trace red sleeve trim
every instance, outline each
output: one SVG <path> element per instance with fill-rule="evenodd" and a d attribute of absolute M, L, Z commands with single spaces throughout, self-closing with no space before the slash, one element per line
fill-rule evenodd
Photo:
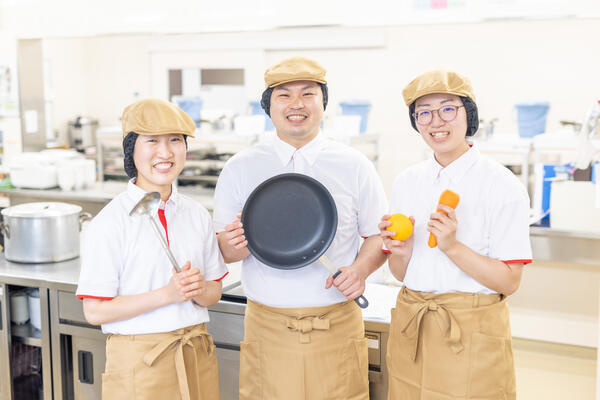
<path fill-rule="evenodd" d="M 365 236 L 360 236 L 364 239 L 367 239 L 369 237 Z"/>
<path fill-rule="evenodd" d="M 95 299 L 102 300 L 111 300 L 115 297 L 102 297 L 87 295 L 77 295 L 76 297 L 81 300 L 82 300 L 85 298 Z"/>
<path fill-rule="evenodd" d="M 219 232 L 214 233 L 217 235 L 219 235 Z"/>
<path fill-rule="evenodd" d="M 519 260 L 503 260 L 503 262 L 507 264 L 518 263 L 522 263 L 525 265 L 533 262 L 532 261 L 531 259 L 521 259 Z"/>
<path fill-rule="evenodd" d="M 219 278 L 214 280 L 214 281 L 218 281 L 216 282 L 220 281 L 226 277 L 229 273 L 230 272 L 226 272 L 223 276 Z"/>
<path fill-rule="evenodd" d="M 385 249 L 381 249 L 382 252 L 388 254 L 392 252 L 390 251 Z"/>

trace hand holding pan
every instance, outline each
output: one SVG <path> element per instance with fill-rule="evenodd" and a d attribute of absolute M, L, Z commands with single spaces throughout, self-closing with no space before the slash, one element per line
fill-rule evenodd
<path fill-rule="evenodd" d="M 333 276 L 333 279 L 340 275 L 342 271 L 336 269 L 335 267 L 326 255 L 323 255 L 317 260 L 326 267 Z M 367 308 L 369 304 L 368 300 L 362 295 L 355 299 L 355 302 L 362 308 Z"/>
<path fill-rule="evenodd" d="M 295 173 L 287 173 L 274 176 L 261 183 L 249 196 L 244 206 L 241 219 L 249 250 L 258 260 L 271 267 L 284 270 L 301 268 L 319 260 L 337 277 L 340 271 L 320 259 L 332 242 L 337 228 L 337 210 L 332 196 L 322 184 L 309 176 Z M 360 307 L 365 308 L 369 303 L 361 296 L 366 301 L 355 300 Z"/>

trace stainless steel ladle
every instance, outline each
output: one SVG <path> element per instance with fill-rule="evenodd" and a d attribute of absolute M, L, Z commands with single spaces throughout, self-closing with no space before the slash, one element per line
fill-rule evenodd
<path fill-rule="evenodd" d="M 150 192 L 143 196 L 141 200 L 133 207 L 129 214 L 131 216 L 138 216 L 143 215 L 147 216 L 155 233 L 159 238 L 163 248 L 172 264 L 173 268 L 178 272 L 182 272 L 180 268 L 159 227 L 152 215 L 152 211 L 157 208 L 160 201 L 160 194 L 157 192 Z"/>

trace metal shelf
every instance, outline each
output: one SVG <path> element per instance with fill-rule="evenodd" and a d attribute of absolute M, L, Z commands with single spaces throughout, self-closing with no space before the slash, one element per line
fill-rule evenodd
<path fill-rule="evenodd" d="M 178 178 L 179 181 L 196 182 L 216 183 L 218 179 L 218 176 L 214 175 L 202 175 L 186 176 L 180 175 Z"/>
<path fill-rule="evenodd" d="M 31 346 L 42 347 L 41 331 L 37 329 L 29 322 L 21 325 L 11 324 L 11 333 L 14 341 L 18 341 Z"/>

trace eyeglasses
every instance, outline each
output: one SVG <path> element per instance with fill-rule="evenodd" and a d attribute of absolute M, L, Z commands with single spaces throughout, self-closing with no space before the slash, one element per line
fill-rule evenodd
<path fill-rule="evenodd" d="M 412 114 L 416 121 L 420 125 L 426 125 L 430 124 L 433 118 L 433 112 L 437 112 L 439 118 L 446 122 L 450 122 L 456 118 L 457 112 L 460 107 L 464 107 L 464 105 L 459 106 L 453 105 L 447 105 L 440 108 L 431 110 L 426 110 L 428 109 L 418 111 Z"/>

